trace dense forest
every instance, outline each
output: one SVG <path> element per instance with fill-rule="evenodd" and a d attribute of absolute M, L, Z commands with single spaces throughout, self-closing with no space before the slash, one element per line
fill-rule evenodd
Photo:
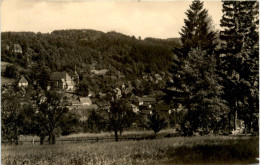
<path fill-rule="evenodd" d="M 49 34 L 26 32 L 6 32 L 2 33 L 2 61 L 5 61 L 13 63 L 22 67 L 28 72 L 37 66 L 45 66 L 51 71 L 73 71 L 75 66 L 76 66 L 80 73 L 88 72 L 93 64 L 96 64 L 94 69 L 108 69 L 114 74 L 118 71 L 127 77 L 127 75 L 136 76 L 140 76 L 143 72 L 147 73 L 167 71 L 171 64 L 172 59 L 174 55 L 171 50 L 175 47 L 181 47 L 180 39 L 169 39 L 163 40 L 159 39 L 147 38 L 143 40 L 139 40 L 134 37 L 127 36 L 119 33 L 113 32 L 104 33 L 99 31 L 89 30 L 56 30 Z M 14 44 L 20 44 L 22 48 L 22 54 L 13 53 L 12 49 Z M 10 47 L 8 51 L 6 46 Z M 159 53 L 160 58 L 157 57 Z"/>

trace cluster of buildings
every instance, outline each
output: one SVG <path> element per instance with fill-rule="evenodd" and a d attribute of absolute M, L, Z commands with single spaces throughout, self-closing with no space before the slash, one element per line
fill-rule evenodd
<path fill-rule="evenodd" d="M 63 91 L 65 96 L 67 97 L 69 101 L 68 108 L 81 116 L 81 120 L 86 120 L 86 112 L 90 109 L 97 109 L 97 105 L 93 105 L 91 99 L 88 97 L 81 97 L 73 93 L 77 90 L 79 83 L 79 76 L 75 69 L 75 71 L 70 75 L 65 71 L 61 72 L 54 72 L 50 75 L 49 84 L 47 87 L 47 90 L 54 90 Z M 28 87 L 29 83 L 23 75 L 18 82 L 18 87 L 23 88 L 24 88 Z"/>
<path fill-rule="evenodd" d="M 66 71 L 60 72 L 53 72 L 50 76 L 49 82 L 50 82 L 48 87 L 47 85 L 47 90 L 57 90 L 64 91 L 64 93 L 70 101 L 69 109 L 80 115 L 81 119 L 82 120 L 86 120 L 87 118 L 88 111 L 93 110 L 100 108 L 105 108 L 103 107 L 109 108 L 109 105 L 105 105 L 102 101 L 91 100 L 90 97 L 81 97 L 74 94 L 72 93 L 78 88 L 79 80 L 79 76 L 75 69 L 75 71 L 71 74 L 69 75 Z M 167 115 L 171 114 L 172 111 L 169 106 L 163 106 L 159 108 L 156 107 L 157 102 L 155 96 L 147 96 L 139 97 L 135 96 L 130 100 L 131 102 L 131 107 L 134 113 L 135 113 L 146 116 L 153 113 L 154 107 L 159 111 Z M 116 88 L 114 90 L 117 95 L 115 96 L 120 97 L 122 96 L 122 91 L 123 89 L 125 93 L 130 93 L 133 89 L 132 85 L 126 88 L 123 84 L 122 89 Z M 18 82 L 18 86 L 21 87 L 26 87 L 29 85 L 28 82 L 25 77 L 22 76 L 20 80 Z M 94 101 L 93 103 L 91 102 Z"/>
<path fill-rule="evenodd" d="M 144 96 L 142 97 L 136 97 L 134 100 L 132 105 L 133 111 L 138 113 L 142 115 L 146 115 L 154 113 L 153 112 L 153 110 L 160 111 L 161 115 L 162 114 L 168 115 L 172 113 L 172 109 L 171 111 L 170 106 L 162 105 L 158 104 L 155 97 L 153 96 Z M 158 106 L 159 105 L 161 106 Z"/>
<path fill-rule="evenodd" d="M 61 72 L 53 72 L 50 76 L 50 84 L 51 85 L 47 86 L 47 90 L 59 90 L 70 91 L 74 91 L 77 89 L 79 82 L 79 76 L 75 69 L 74 74 L 70 75 L 66 72 L 65 71 Z M 26 80 L 23 75 L 18 82 L 18 86 L 21 87 L 28 87 L 29 84 L 27 80 Z"/>

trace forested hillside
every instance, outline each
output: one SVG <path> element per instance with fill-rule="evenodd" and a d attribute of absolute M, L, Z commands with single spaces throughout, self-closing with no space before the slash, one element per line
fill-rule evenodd
<path fill-rule="evenodd" d="M 164 72 L 168 70 L 174 57 L 172 50 L 175 47 L 180 47 L 181 43 L 179 39 L 168 39 L 164 40 L 160 39 L 147 38 L 143 40 L 138 39 L 115 32 L 110 32 L 106 33 L 93 30 L 57 30 L 50 33 L 17 32 L 3 32 L 2 35 L 1 56 L 3 61 L 11 62 L 21 67 L 20 74 L 23 74 L 30 82 L 38 78 L 36 73 L 45 71 L 48 73 L 55 71 L 62 71 L 73 72 L 75 67 L 76 67 L 81 79 L 92 69 L 100 70 L 101 69 L 108 69 L 110 75 L 115 76 L 120 72 L 121 76 L 128 78 L 139 77 L 146 73 L 151 73 Z M 22 53 L 14 53 L 14 44 L 19 44 L 22 49 Z"/>

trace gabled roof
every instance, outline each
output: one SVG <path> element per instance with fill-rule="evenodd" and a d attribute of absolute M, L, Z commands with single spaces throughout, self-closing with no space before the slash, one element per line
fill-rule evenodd
<path fill-rule="evenodd" d="M 64 79 L 66 81 L 71 81 L 71 77 L 66 73 L 68 72 L 63 71 L 65 72 L 53 72 L 50 76 L 50 80 L 58 81 L 62 79 Z"/>
<path fill-rule="evenodd" d="M 143 97 L 139 100 L 141 101 L 146 102 L 156 102 L 156 99 L 153 97 Z"/>
<path fill-rule="evenodd" d="M 22 76 L 18 83 L 28 83 L 28 81 Z"/>

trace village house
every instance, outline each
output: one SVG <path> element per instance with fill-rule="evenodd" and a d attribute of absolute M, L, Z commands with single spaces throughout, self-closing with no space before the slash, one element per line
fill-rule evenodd
<path fill-rule="evenodd" d="M 152 105 L 156 104 L 156 100 L 155 97 L 154 97 L 145 96 L 141 98 L 138 98 L 134 101 L 138 104 L 137 105 L 144 107 L 148 107 L 151 108 Z"/>
<path fill-rule="evenodd" d="M 95 97 L 96 95 L 94 92 L 90 91 L 89 90 L 88 97 Z"/>
<path fill-rule="evenodd" d="M 151 97 L 153 96 L 149 97 L 151 96 L 145 96 L 141 98 L 141 102 L 143 102 L 143 105 L 151 105 L 156 103 L 156 101 L 155 97 Z"/>
<path fill-rule="evenodd" d="M 163 80 L 161 75 L 157 74 L 154 75 L 155 79 L 155 83 L 159 83 L 158 82 Z"/>
<path fill-rule="evenodd" d="M 21 87 L 28 87 L 28 81 L 22 76 L 20 80 L 18 82 L 18 86 Z"/>
<path fill-rule="evenodd" d="M 134 113 L 138 113 L 139 111 L 139 109 L 136 105 L 132 104 L 131 105 L 132 110 Z"/>
<path fill-rule="evenodd" d="M 80 104 L 83 105 L 90 105 L 88 106 L 92 105 L 92 102 L 90 98 L 88 97 L 83 97 L 79 98 L 80 100 Z"/>
<path fill-rule="evenodd" d="M 116 97 L 118 100 L 118 98 L 122 97 L 122 93 L 121 89 L 117 88 L 115 88 L 114 91 L 116 93 Z"/>
<path fill-rule="evenodd" d="M 156 80 L 163 80 L 161 76 L 162 75 L 156 74 L 155 75 Z"/>
<path fill-rule="evenodd" d="M 75 100 L 71 100 L 71 105 L 74 106 L 80 106 L 81 104 L 79 100 L 77 99 L 73 99 Z"/>
<path fill-rule="evenodd" d="M 155 97 L 145 96 L 140 98 L 138 97 L 136 97 L 134 101 L 134 104 L 137 106 L 141 113 L 148 114 L 152 113 L 151 112 L 152 107 L 155 106 L 156 102 L 156 101 Z"/>
<path fill-rule="evenodd" d="M 22 46 L 21 48 L 20 44 L 14 44 L 13 51 L 15 53 L 21 53 L 22 55 Z"/>
<path fill-rule="evenodd" d="M 93 69 L 94 70 L 90 70 L 90 72 L 96 75 L 105 75 L 108 70 L 107 69 L 103 69 L 99 70 Z"/>
<path fill-rule="evenodd" d="M 65 72 L 53 72 L 50 76 L 50 84 L 52 89 L 56 89 L 63 90 L 72 91 L 76 90 L 76 87 L 78 83 L 78 75 L 76 71 L 74 73 L 72 76 L 72 77 L 68 75 L 68 73 L 64 71 Z"/>

